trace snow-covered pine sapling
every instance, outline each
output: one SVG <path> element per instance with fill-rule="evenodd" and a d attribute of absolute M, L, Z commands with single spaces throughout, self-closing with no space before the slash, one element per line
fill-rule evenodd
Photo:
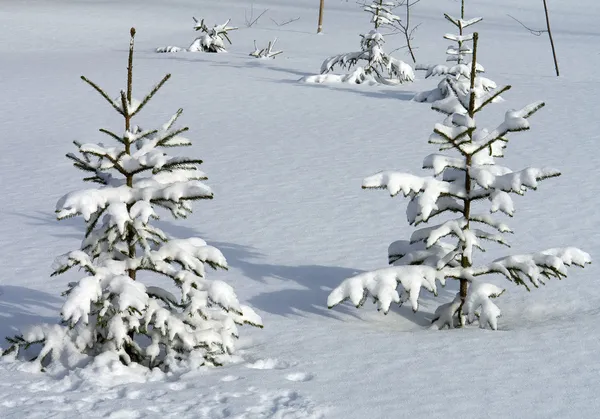
<path fill-rule="evenodd" d="M 273 41 L 268 43 L 267 47 L 259 49 L 255 40 L 254 43 L 255 50 L 251 53 L 249 55 L 256 58 L 265 59 L 273 59 L 280 54 L 284 52 L 280 50 L 278 51 L 272 51 L 277 41 L 277 37 Z"/>
<path fill-rule="evenodd" d="M 562 278 L 567 276 L 567 265 L 583 266 L 591 262 L 590 255 L 574 247 L 548 249 L 536 253 L 508 256 L 486 264 L 478 264 L 474 256 L 476 250 L 484 250 L 484 240 L 508 246 L 504 236 L 512 232 L 507 225 L 492 215 L 499 211 L 512 216 L 514 211 L 511 194 L 523 195 L 528 189 L 536 189 L 540 181 L 560 175 L 559 171 L 549 168 L 530 168 L 514 171 L 495 162 L 496 158 L 503 157 L 508 134 L 530 129 L 528 118 L 544 106 L 544 102 L 536 102 L 521 109 L 508 111 L 503 122 L 491 131 L 477 126 L 475 116 L 510 85 L 477 98 L 474 91 L 475 78 L 470 82 L 471 94 L 467 100 L 455 95 L 440 103 L 439 110 L 449 115 L 445 122 L 436 124 L 428 142 L 438 145 L 443 154 L 433 154 L 426 157 L 423 164 L 424 168 L 433 170 L 433 176 L 420 176 L 392 171 L 385 171 L 365 178 L 362 187 L 366 189 L 387 189 L 392 196 L 402 193 L 410 199 L 406 212 L 409 224 L 416 227 L 409 240 L 396 241 L 390 245 L 388 255 L 391 267 L 365 273 L 346 279 L 327 297 L 330 308 L 348 299 L 359 308 L 370 296 L 386 314 L 392 303 L 410 302 L 412 309 L 417 312 L 421 287 L 436 294 L 438 280 L 443 286 L 448 278 L 460 282 L 459 291 L 454 300 L 439 307 L 432 319 L 432 327 L 438 328 L 462 326 L 477 320 L 481 328 L 497 329 L 497 319 L 502 313 L 492 300 L 504 292 L 503 288 L 481 281 L 485 275 L 499 274 L 518 285 L 538 287 L 550 278 Z M 443 220 L 440 224 L 421 227 L 440 215 Z M 476 58 L 477 33 L 474 33 L 473 66 Z M 478 211 L 487 200 L 489 207 L 488 213 Z M 453 90 L 458 82 L 450 79 L 449 85 Z"/>
<path fill-rule="evenodd" d="M 85 181 L 97 183 L 99 187 L 69 192 L 58 201 L 56 211 L 58 220 L 81 215 L 85 221 L 85 234 L 80 248 L 58 258 L 53 268 L 55 276 L 76 267 L 85 272 L 85 277 L 69 285 L 61 312 L 63 325 L 42 325 L 34 327 L 12 340 L 12 351 L 22 349 L 33 343 L 43 344 L 36 360 L 44 365 L 56 361 L 71 363 L 89 357 L 107 353 L 126 364 L 134 363 L 166 370 L 178 365 L 222 364 L 233 351 L 239 325 L 247 324 L 262 327 L 260 317 L 250 308 L 240 304 L 232 287 L 223 281 L 206 279 L 206 266 L 216 269 L 227 269 L 227 262 L 220 251 L 199 238 L 174 239 L 153 223 L 159 216 L 159 209 L 166 210 L 177 220 L 191 214 L 193 201 L 214 198 L 211 190 L 203 181 L 208 178 L 198 167 L 203 161 L 189 156 L 174 156 L 166 153 L 178 147 L 192 145 L 183 135 L 189 129 L 174 127 L 183 110 L 179 110 L 163 125 L 154 129 L 143 129 L 133 123 L 134 119 L 171 76 L 167 75 L 141 100 L 136 100 L 132 93 L 133 52 L 135 29 L 131 28 L 126 89 L 115 99 L 93 82 L 82 76 L 83 80 L 98 92 L 124 120 L 123 135 L 101 129 L 114 144 L 75 142 L 79 154 L 66 154 L 75 166 L 86 173 Z M 164 286 L 150 286 L 143 282 L 148 276 L 161 277 L 168 280 Z"/>
<path fill-rule="evenodd" d="M 416 94 L 414 100 L 418 102 L 426 102 L 431 103 L 445 98 L 455 92 L 464 98 L 468 98 L 472 66 L 468 59 L 472 54 L 472 50 L 469 44 L 474 34 L 466 33 L 465 29 L 481 21 L 481 17 L 465 19 L 464 6 L 464 0 L 462 0 L 460 18 L 456 18 L 447 14 L 444 15 L 446 20 L 453 24 L 459 33 L 444 35 L 444 38 L 453 42 L 446 50 L 448 64 L 427 65 L 419 64 L 415 65 L 416 70 L 425 71 L 425 78 L 436 76 L 442 76 L 443 78 L 435 89 Z M 479 76 L 475 85 L 476 94 L 480 96 L 497 87 L 492 80 Z M 475 68 L 476 74 L 484 72 L 484 67 L 477 62 Z M 449 88 L 449 81 L 454 81 L 455 91 Z"/>
<path fill-rule="evenodd" d="M 231 45 L 232 43 L 227 32 L 239 29 L 236 27 L 232 27 L 228 26 L 231 19 L 229 19 L 223 24 L 219 25 L 215 25 L 211 28 L 208 28 L 205 24 L 203 18 L 200 22 L 194 17 L 193 19 L 196 24 L 194 29 L 203 33 L 200 37 L 195 40 L 189 48 L 190 51 L 200 51 L 216 53 L 226 52 L 224 41 L 225 39 Z"/>
<path fill-rule="evenodd" d="M 371 21 L 374 25 L 374 29 L 380 29 L 378 28 L 385 25 L 392 26 L 396 24 L 396 23 L 400 22 L 401 18 L 393 13 L 393 9 L 397 6 L 394 2 L 379 0 L 374 0 L 373 3 L 364 5 L 364 10 L 372 14 Z"/>
<path fill-rule="evenodd" d="M 393 3 L 376 0 L 371 4 L 365 6 L 364 10 L 372 15 L 372 22 L 376 28 L 365 34 L 361 34 L 361 51 L 342 54 L 327 58 L 321 65 L 321 75 L 304 77 L 303 81 L 315 83 L 332 82 L 343 82 L 359 84 L 389 84 L 393 85 L 414 81 L 414 73 L 412 67 L 404 62 L 393 57 L 385 52 L 383 47 L 385 43 L 384 37 L 379 31 L 380 27 L 391 26 L 401 19 L 392 13 Z M 329 74 L 336 66 L 351 72 L 343 75 Z M 359 66 L 363 61 L 365 65 Z M 350 70 L 355 67 L 354 71 Z"/>
<path fill-rule="evenodd" d="M 229 31 L 237 30 L 239 28 L 228 26 L 230 19 L 223 24 L 214 26 L 213 28 L 208 28 L 204 22 L 204 18 L 200 21 L 193 17 L 195 23 L 194 30 L 203 32 L 200 36 L 195 39 L 187 49 L 174 46 L 161 47 L 156 49 L 156 52 L 162 53 L 169 52 L 178 52 L 182 51 L 193 52 L 197 52 L 220 53 L 227 52 L 225 48 L 225 39 L 231 45 L 231 41 L 228 34 Z"/>

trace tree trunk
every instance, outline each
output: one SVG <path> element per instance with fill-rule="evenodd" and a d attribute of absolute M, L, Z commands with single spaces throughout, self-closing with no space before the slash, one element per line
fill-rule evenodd
<path fill-rule="evenodd" d="M 129 51 L 127 73 L 127 91 L 125 96 L 122 96 L 123 107 L 125 120 L 125 128 L 126 132 L 129 132 L 131 128 L 131 116 L 129 112 L 129 107 L 132 101 L 132 80 L 133 58 L 133 54 L 135 29 L 131 28 L 130 33 L 131 37 Z M 135 238 L 133 233 L 130 229 L 127 236 L 128 253 L 130 258 L 135 258 L 136 251 L 135 246 Z M 131 145 L 127 137 L 125 140 L 125 151 L 127 154 L 131 154 Z M 128 187 L 133 187 L 133 175 L 128 175 L 126 178 L 126 183 Z M 136 270 L 130 269 L 127 273 L 132 280 L 136 280 Z M 130 210 L 130 206 L 128 206 L 128 211 Z"/>
<path fill-rule="evenodd" d="M 465 184 L 466 196 L 464 200 L 464 204 L 463 215 L 466 221 L 465 231 L 470 229 L 471 200 L 470 195 L 472 187 L 472 180 L 470 176 L 470 167 L 472 163 L 472 154 L 466 155 Z M 478 32 L 473 33 L 473 53 L 471 66 L 470 89 L 470 96 L 468 114 L 470 118 L 474 118 L 475 106 L 475 90 L 476 66 L 477 54 Z M 463 313 L 463 307 L 467 297 L 468 289 L 469 285 L 467 279 L 460 279 L 460 294 L 461 303 L 458 310 L 458 316 L 461 327 L 465 325 L 465 317 Z M 472 265 L 464 255 L 464 246 L 461 261 L 462 268 L 468 268 Z M 472 130 L 468 135 L 472 141 Z"/>
<path fill-rule="evenodd" d="M 411 38 L 409 30 L 410 30 L 410 9 L 411 5 L 410 0 L 407 0 L 406 3 L 406 27 L 405 25 L 406 30 L 404 31 L 409 52 L 414 63 L 416 63 L 416 57 L 415 57 L 411 43 Z"/>

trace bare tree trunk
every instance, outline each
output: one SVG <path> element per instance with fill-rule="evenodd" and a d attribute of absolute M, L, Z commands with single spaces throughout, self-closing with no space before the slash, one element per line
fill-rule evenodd
<path fill-rule="evenodd" d="M 318 22 L 318 26 L 317 33 L 321 33 L 322 31 L 323 16 L 324 8 L 324 0 L 320 0 L 320 4 Z"/>
<path fill-rule="evenodd" d="M 411 37 L 409 32 L 410 24 L 410 9 L 411 5 L 410 0 L 406 0 L 406 30 L 404 31 L 409 52 L 414 63 L 416 63 L 416 57 L 415 57 L 411 43 Z"/>
<path fill-rule="evenodd" d="M 549 15 L 546 0 L 543 0 L 547 29 L 552 50 L 552 51 L 556 73 L 557 77 L 558 76 L 560 75 L 559 70 L 556 53 L 550 26 Z"/>

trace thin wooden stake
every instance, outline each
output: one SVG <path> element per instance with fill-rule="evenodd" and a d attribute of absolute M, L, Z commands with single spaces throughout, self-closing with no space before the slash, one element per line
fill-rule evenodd
<path fill-rule="evenodd" d="M 556 73 L 557 76 L 560 76 L 556 52 L 554 44 L 550 26 L 549 15 L 546 0 L 543 0 L 543 2 L 545 13 L 547 27 L 547 31 L 548 33 L 551 46 Z"/>
<path fill-rule="evenodd" d="M 320 0 L 320 4 L 318 22 L 318 26 L 317 33 L 321 33 L 322 31 L 323 18 L 324 8 L 324 0 Z"/>

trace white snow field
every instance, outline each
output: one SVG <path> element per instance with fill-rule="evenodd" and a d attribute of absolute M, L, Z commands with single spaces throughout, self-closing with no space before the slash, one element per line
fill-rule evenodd
<path fill-rule="evenodd" d="M 145 92 L 167 72 L 173 76 L 139 117 L 141 125 L 165 120 L 180 107 L 185 109 L 180 121 L 190 127 L 190 155 L 201 158 L 216 199 L 197 203 L 193 215 L 184 221 L 162 220 L 159 226 L 174 236 L 199 236 L 223 251 L 231 270 L 208 274 L 233 284 L 241 301 L 257 310 L 266 328 L 242 327 L 235 364 L 178 373 L 146 372 L 103 356 L 85 368 L 65 373 L 32 371 L 32 365 L 0 358 L 0 418 L 358 418 L 597 418 L 600 407 L 600 291 L 597 265 L 571 269 L 569 278 L 529 292 L 499 277 L 493 281 L 507 290 L 496 302 L 503 312 L 497 332 L 470 327 L 458 330 L 428 331 L 427 326 L 435 307 L 452 299 L 458 287 L 451 281 L 436 297 L 422 291 L 421 309 L 415 315 L 407 304 L 384 316 L 369 303 L 359 310 L 348 304 L 327 310 L 327 294 L 344 279 L 356 273 L 387 266 L 387 248 L 390 242 L 410 236 L 402 198 L 361 189 L 362 178 L 388 168 L 420 174 L 423 157 L 438 150 L 426 142 L 434 125 L 444 117 L 409 99 L 439 82 L 417 74 L 416 82 L 393 87 L 304 84 L 299 79 L 317 72 L 325 57 L 356 49 L 360 34 L 370 30 L 369 18 L 354 1 L 326 0 L 324 35 L 315 35 L 318 0 L 255 0 L 255 14 L 270 9 L 251 29 L 244 26 L 244 12 L 250 10 L 251 0 L 129 0 L 0 0 L 0 140 L 3 148 L 0 154 L 0 346 L 20 329 L 41 322 L 57 323 L 67 283 L 79 278 L 77 271 L 50 279 L 53 258 L 79 246 L 84 230 L 80 217 L 56 222 L 53 209 L 60 196 L 81 186 L 81 175 L 63 155 L 74 150 L 73 141 L 102 141 L 98 128 L 120 128 L 121 120 L 79 76 L 84 75 L 114 93 L 124 87 L 129 27 L 137 27 L 134 88 Z M 600 102 L 599 4 L 596 0 L 548 1 L 562 77 L 555 77 L 547 37 L 533 37 L 506 14 L 511 14 L 531 26 L 544 26 L 541 0 L 467 0 L 467 16 L 484 16 L 476 28 L 480 34 L 480 60 L 497 85 L 512 84 L 502 103 L 490 105 L 480 119 L 489 124 L 500 123 L 506 110 L 543 99 L 547 106 L 531 118 L 531 131 L 515 135 L 507 150 L 506 164 L 512 167 L 551 166 L 564 174 L 517 199 L 510 250 L 490 246 L 484 260 L 560 246 L 576 246 L 596 257 L 599 253 Z M 457 14 L 461 3 L 453 0 L 422 1 L 413 9 L 413 22 L 422 22 L 414 38 L 418 62 L 442 63 L 448 42 L 441 37 L 452 30 L 442 13 Z M 227 21 L 241 29 L 230 33 L 233 43 L 224 54 L 190 53 L 156 54 L 154 48 L 171 45 L 187 48 L 194 38 L 192 15 L 211 25 Z M 254 40 L 262 46 L 277 36 L 282 54 L 272 61 L 250 58 Z M 386 37 L 388 52 L 403 46 L 400 34 Z M 276 22 L 299 17 L 295 22 L 279 27 Z M 405 49 L 393 53 L 409 63 Z"/>

